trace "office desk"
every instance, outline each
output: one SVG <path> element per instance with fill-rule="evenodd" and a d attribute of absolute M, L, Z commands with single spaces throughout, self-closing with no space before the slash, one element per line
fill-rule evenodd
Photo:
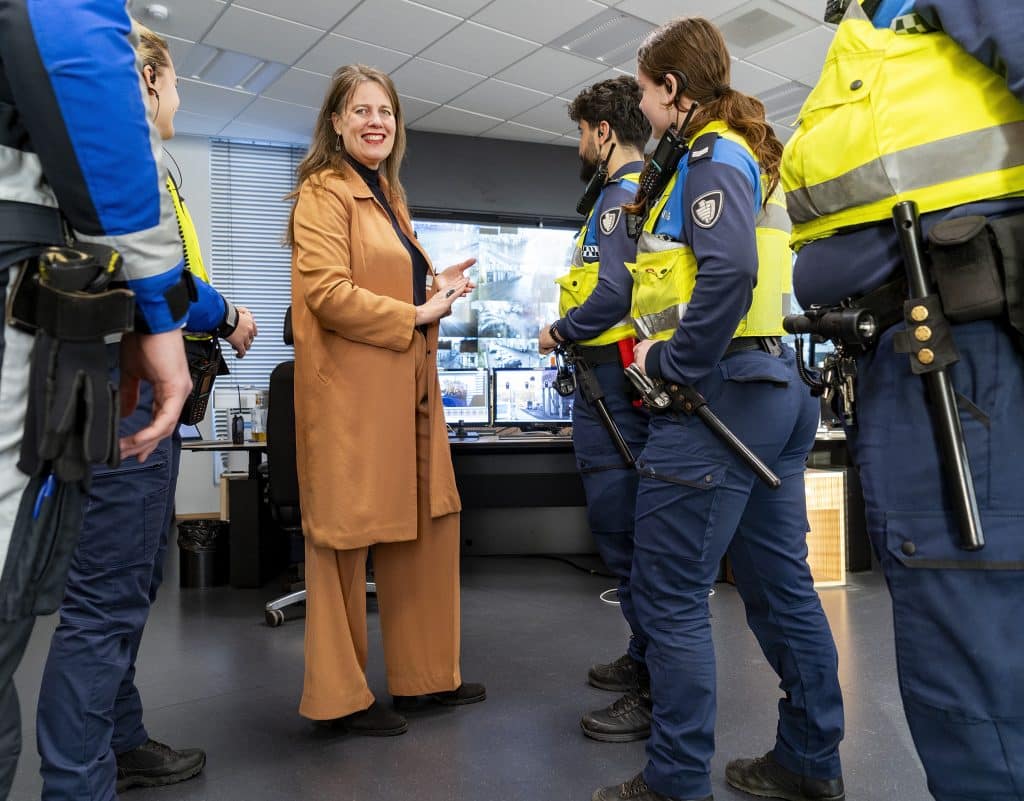
<path fill-rule="evenodd" d="M 449 437 L 456 480 L 463 503 L 463 551 L 469 553 L 568 553 L 593 551 L 593 544 L 585 514 L 586 501 L 570 436 L 524 434 L 502 437 L 487 434 L 474 438 Z M 808 464 L 813 467 L 844 470 L 846 477 L 847 541 L 847 570 L 854 571 L 871 569 L 871 559 L 859 476 L 849 460 L 843 430 L 819 430 Z"/>
<path fill-rule="evenodd" d="M 243 451 L 248 453 L 248 474 L 246 478 L 233 478 L 228 485 L 228 506 L 230 557 L 230 570 L 229 583 L 235 587 L 258 587 L 284 570 L 287 566 L 288 540 L 272 517 L 268 506 L 261 496 L 259 469 L 267 443 L 249 441 L 236 445 L 228 440 L 182 440 L 183 449 L 199 452 Z"/>

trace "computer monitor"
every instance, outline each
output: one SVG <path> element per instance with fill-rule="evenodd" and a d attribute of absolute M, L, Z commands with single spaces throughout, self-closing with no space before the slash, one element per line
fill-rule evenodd
<path fill-rule="evenodd" d="M 565 398 L 558 394 L 553 387 L 556 371 L 553 367 L 537 369 L 494 369 L 494 423 L 498 425 L 554 427 L 571 423 L 572 397 Z"/>
<path fill-rule="evenodd" d="M 449 425 L 457 425 L 461 420 L 464 425 L 488 425 L 490 417 L 490 388 L 488 372 L 484 370 L 438 370 L 438 376 L 441 389 L 445 420 Z"/>

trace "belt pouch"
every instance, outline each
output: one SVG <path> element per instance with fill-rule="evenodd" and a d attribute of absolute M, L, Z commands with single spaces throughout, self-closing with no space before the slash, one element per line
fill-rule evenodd
<path fill-rule="evenodd" d="M 964 323 L 997 317 L 1002 313 L 1005 303 L 998 248 L 984 216 L 969 216 L 941 222 L 932 227 L 928 236 L 933 275 L 946 317 L 953 323 Z"/>

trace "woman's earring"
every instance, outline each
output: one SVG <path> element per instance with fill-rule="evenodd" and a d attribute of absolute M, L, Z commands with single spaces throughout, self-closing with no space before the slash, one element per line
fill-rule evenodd
<path fill-rule="evenodd" d="M 336 142 L 334 150 L 337 152 L 341 151 L 342 147 L 340 134 L 337 134 Z"/>

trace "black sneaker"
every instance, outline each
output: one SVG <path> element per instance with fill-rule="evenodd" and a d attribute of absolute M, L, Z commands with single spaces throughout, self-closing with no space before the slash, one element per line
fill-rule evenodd
<path fill-rule="evenodd" d="M 615 785 L 602 788 L 594 792 L 592 796 L 592 801 L 681 801 L 672 797 L 661 794 L 649 788 L 641 772 L 623 784 Z M 713 801 L 713 796 L 709 795 L 701 799 L 695 799 L 692 801 Z"/>
<path fill-rule="evenodd" d="M 627 692 L 634 686 L 639 668 L 641 663 L 634 660 L 627 653 L 612 662 L 605 664 L 595 664 L 589 669 L 588 680 L 591 685 L 599 689 L 616 692 Z"/>
<path fill-rule="evenodd" d="M 149 738 L 144 744 L 131 751 L 116 755 L 117 772 L 116 791 L 120 793 L 134 787 L 153 787 L 174 784 L 192 778 L 201 772 L 205 764 L 206 754 L 202 749 L 183 749 L 179 751 Z"/>
<path fill-rule="evenodd" d="M 588 713 L 581 720 L 581 727 L 586 736 L 604 742 L 628 742 L 649 738 L 651 731 L 652 705 L 649 687 L 635 687 L 606 708 Z"/>
<path fill-rule="evenodd" d="M 725 778 L 730 785 L 744 792 L 761 797 L 784 799 L 788 801 L 845 801 L 845 791 L 842 777 L 825 780 L 803 776 L 790 771 L 777 763 L 770 752 L 764 756 L 752 759 L 739 759 L 731 761 L 726 765 Z"/>
<path fill-rule="evenodd" d="M 404 734 L 409 727 L 406 719 L 393 710 L 379 703 L 374 701 L 369 708 L 335 719 L 324 721 L 317 721 L 316 724 L 324 728 L 339 729 L 356 735 L 371 736 L 394 736 Z"/>
<path fill-rule="evenodd" d="M 394 704 L 397 709 L 413 709 L 424 704 L 435 703 L 447 706 L 459 706 L 481 702 L 486 699 L 486 690 L 484 685 L 479 683 L 464 683 L 454 690 L 414 696 L 394 696 Z"/>

